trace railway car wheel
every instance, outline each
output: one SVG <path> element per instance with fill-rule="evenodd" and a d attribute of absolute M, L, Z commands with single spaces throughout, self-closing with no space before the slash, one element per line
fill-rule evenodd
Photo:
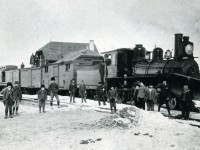
<path fill-rule="evenodd" d="M 169 105 L 170 109 L 175 109 L 177 104 L 177 99 L 176 98 L 172 98 L 171 100 L 170 98 Z"/>

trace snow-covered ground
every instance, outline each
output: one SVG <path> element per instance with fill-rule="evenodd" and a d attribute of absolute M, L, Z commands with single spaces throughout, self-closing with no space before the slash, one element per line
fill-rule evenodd
<path fill-rule="evenodd" d="M 200 150 L 200 134 L 199 136 L 200 128 L 192 126 L 190 124 L 200 125 L 200 122 L 170 119 L 157 112 L 147 112 L 131 106 L 137 112 L 139 116 L 137 125 L 127 129 L 114 127 L 112 128 L 100 127 L 95 125 L 100 119 L 113 116 L 115 116 L 109 113 L 109 104 L 98 106 L 98 101 L 87 100 L 87 103 L 81 103 L 81 98 L 76 98 L 76 104 L 71 104 L 68 96 L 60 96 L 61 104 L 61 108 L 57 108 L 56 104 L 56 100 L 54 100 L 54 110 L 47 103 L 46 108 L 46 113 L 39 113 L 37 104 L 27 103 L 29 102 L 23 102 L 20 106 L 19 113 L 21 114 L 11 119 L 4 119 L 4 108 L 3 103 L 0 103 L 0 150 L 11 150 L 16 149 L 23 150 L 36 149 L 67 150 L 71 149 L 80 150 L 123 150 L 144 149 L 155 150 L 166 150 L 170 149 L 179 150 L 187 150 L 189 149 Z M 23 95 L 23 98 L 29 98 L 36 99 L 37 95 Z M 128 106 L 119 103 L 116 107 L 120 110 Z M 84 145 L 84 140 L 87 141 Z"/>

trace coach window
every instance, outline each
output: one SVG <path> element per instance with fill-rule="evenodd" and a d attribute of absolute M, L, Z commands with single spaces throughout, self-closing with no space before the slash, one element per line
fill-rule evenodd
<path fill-rule="evenodd" d="M 69 71 L 70 67 L 70 64 L 66 64 L 65 67 L 66 67 L 66 71 Z"/>
<path fill-rule="evenodd" d="M 2 82 L 5 82 L 5 72 L 3 70 L 2 75 Z"/>
<path fill-rule="evenodd" d="M 48 71 L 48 66 L 45 66 L 45 73 L 49 72 Z"/>
<path fill-rule="evenodd" d="M 111 64 L 115 65 L 116 63 L 116 56 L 114 52 L 111 57 Z"/>

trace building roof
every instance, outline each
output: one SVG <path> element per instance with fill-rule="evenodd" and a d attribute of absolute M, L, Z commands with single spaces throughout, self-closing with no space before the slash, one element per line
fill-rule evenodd
<path fill-rule="evenodd" d="M 0 71 L 4 71 L 11 70 L 18 69 L 17 66 L 13 65 L 8 65 L 4 66 L 0 66 Z"/>
<path fill-rule="evenodd" d="M 88 49 L 84 49 L 84 50 L 75 51 L 68 54 L 64 55 L 64 57 L 56 62 L 55 63 L 67 62 L 76 60 L 77 58 L 82 57 L 102 57 L 99 53 Z"/>
<path fill-rule="evenodd" d="M 84 49 L 88 49 L 89 47 L 89 43 L 78 43 L 62 42 L 56 42 L 52 41 L 48 43 L 44 46 L 38 50 L 37 49 L 36 54 L 40 52 L 43 52 L 43 54 L 45 58 L 45 59 L 49 60 L 56 61 L 62 58 L 66 54 L 68 54 L 72 52 L 77 51 Z M 94 45 L 94 51 L 98 53 L 98 51 L 95 44 Z"/>

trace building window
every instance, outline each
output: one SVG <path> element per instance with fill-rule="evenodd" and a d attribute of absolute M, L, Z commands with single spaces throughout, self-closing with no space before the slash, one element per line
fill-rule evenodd
<path fill-rule="evenodd" d="M 48 66 L 45 66 L 45 73 L 49 72 L 48 71 Z"/>
<path fill-rule="evenodd" d="M 88 58 L 86 58 L 85 61 L 92 61 L 92 59 Z"/>
<path fill-rule="evenodd" d="M 92 64 L 94 65 L 98 65 L 101 64 L 102 60 L 93 60 Z"/>
<path fill-rule="evenodd" d="M 69 71 L 70 67 L 70 64 L 66 64 L 65 67 L 66 67 L 66 71 Z"/>

